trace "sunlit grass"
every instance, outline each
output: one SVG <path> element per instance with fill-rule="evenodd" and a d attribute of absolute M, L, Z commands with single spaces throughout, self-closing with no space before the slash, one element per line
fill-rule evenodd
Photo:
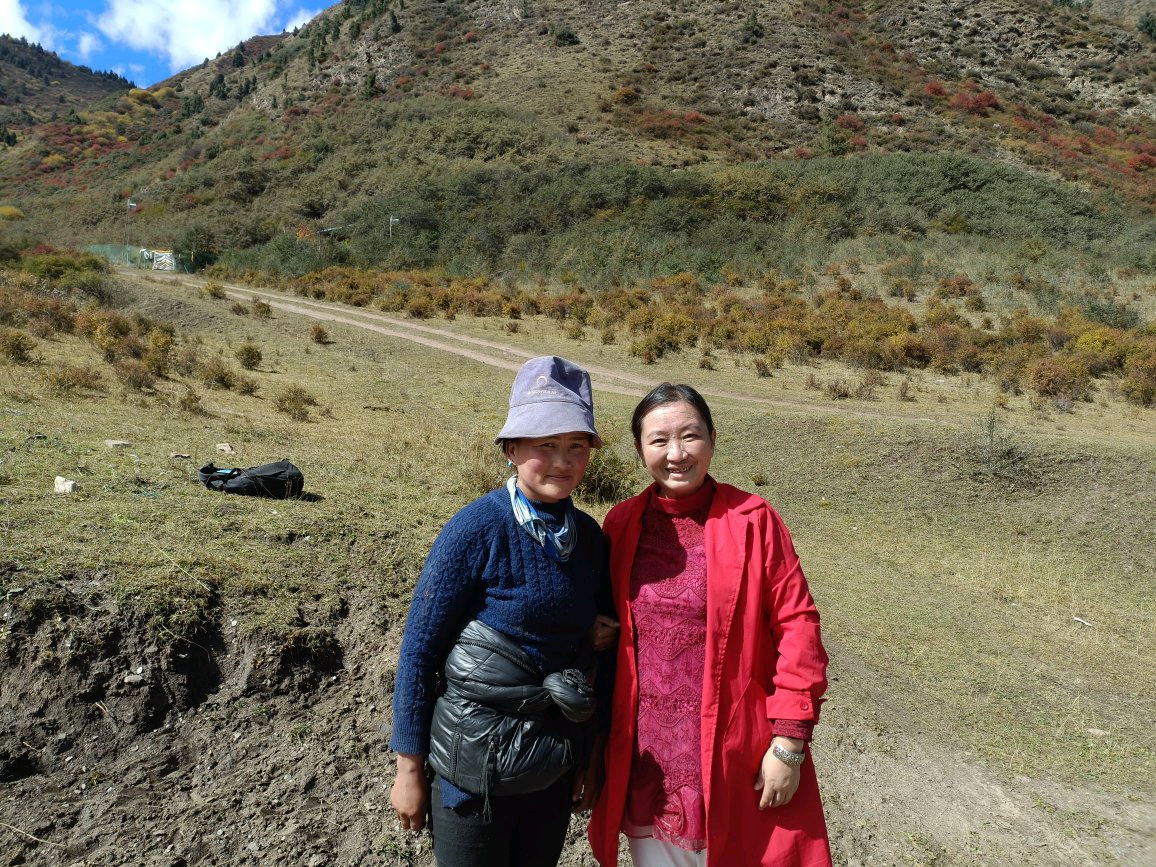
<path fill-rule="evenodd" d="M 965 457 L 991 407 L 989 386 L 978 379 L 917 380 L 915 405 L 892 398 L 836 405 L 801 384 L 809 369 L 785 370 L 766 381 L 724 357 L 715 372 L 697 369 L 697 353 L 682 353 L 651 367 L 595 340 L 567 340 L 554 322 L 530 316 L 519 333 L 498 332 L 496 320 L 462 318 L 425 324 L 461 335 L 514 345 L 528 354 L 554 352 L 627 376 L 601 379 L 621 390 L 597 392 L 600 429 L 629 463 L 628 414 L 649 381 L 687 380 L 714 394 L 752 395 L 765 403 L 712 396 L 720 445 L 712 468 L 719 479 L 767 496 L 789 524 L 834 646 L 833 672 L 862 672 L 903 708 L 923 737 L 968 746 L 1003 771 L 1151 790 L 1154 630 L 1150 520 L 1156 483 L 1148 415 L 1090 404 L 1057 423 L 1016 405 L 999 417 L 1002 431 L 1038 461 L 1021 484 L 974 474 Z M 306 624 L 330 622 L 350 599 L 371 605 L 382 628 L 400 621 L 429 543 L 455 509 L 502 479 L 506 468 L 491 440 L 504 415 L 511 372 L 339 322 L 326 322 L 331 342 L 321 347 L 310 336 L 311 319 L 275 309 L 267 323 L 220 314 L 230 300 L 202 298 L 190 287 L 164 282 L 143 284 L 140 303 L 152 314 L 166 306 L 185 323 L 181 344 L 199 337 L 201 354 L 229 357 L 243 344 L 261 349 L 257 397 L 197 385 L 207 416 L 179 409 L 184 384 L 174 374 L 149 395 L 120 390 L 53 397 L 42 375 L 63 363 L 102 366 L 98 351 L 78 338 L 59 336 L 40 343 L 40 364 L 0 367 L 3 584 L 12 601 L 81 617 L 83 605 L 116 604 L 170 642 L 227 616 L 249 633 L 286 635 Z M 219 495 L 196 483 L 195 468 L 205 462 L 249 466 L 285 457 L 302 467 L 311 500 L 269 501 Z M 277 412 L 268 396 L 293 383 L 318 396 L 319 409 L 304 423 Z M 89 601 L 64 603 L 58 596 L 61 581 L 88 589 Z M 75 496 L 51 494 L 56 474 L 82 483 Z M 130 440 L 128 450 L 108 449 L 104 439 Z M 521 356 L 484 349 L 514 367 Z M 215 450 L 231 442 L 235 456 Z"/>

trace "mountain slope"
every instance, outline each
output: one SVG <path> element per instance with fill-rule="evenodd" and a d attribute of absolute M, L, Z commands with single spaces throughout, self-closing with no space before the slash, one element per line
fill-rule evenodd
<path fill-rule="evenodd" d="M 25 229 L 61 240 L 116 240 L 124 231 L 123 199 L 131 193 L 145 208 L 133 217 L 134 243 L 170 244 L 194 222 L 218 228 L 222 247 L 244 247 L 337 224 L 387 191 L 420 222 L 412 200 L 430 195 L 414 178 L 443 177 L 468 165 L 549 166 L 615 161 L 673 168 L 764 160 L 912 152 L 965 153 L 1087 188 L 1149 210 L 1156 201 L 1156 60 L 1150 40 L 1087 12 L 1041 3 L 880 0 L 829 7 L 814 1 L 702 4 L 686 2 L 454 2 L 369 0 L 335 5 L 293 36 L 248 43 L 147 93 L 135 91 L 104 111 L 84 112 L 81 124 L 42 124 L 17 146 L 0 153 L 0 203 L 16 204 L 28 217 Z"/>
<path fill-rule="evenodd" d="M 30 44 L 24 38 L 15 39 L 7 35 L 0 35 L 0 122 L 8 126 L 24 126 L 68 114 L 70 110 L 84 110 L 105 96 L 127 90 L 132 86 L 128 80 L 111 72 L 98 72 L 67 62 L 36 44 Z"/>

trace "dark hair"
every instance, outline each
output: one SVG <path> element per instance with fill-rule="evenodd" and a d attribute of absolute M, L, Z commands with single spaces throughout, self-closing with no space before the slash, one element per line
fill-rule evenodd
<path fill-rule="evenodd" d="M 711 437 L 715 432 L 710 409 L 702 395 L 690 385 L 664 382 L 653 389 L 642 399 L 635 409 L 631 421 L 631 428 L 636 447 L 640 447 L 643 420 L 651 411 L 665 404 L 684 402 L 693 406 L 705 424 Z"/>

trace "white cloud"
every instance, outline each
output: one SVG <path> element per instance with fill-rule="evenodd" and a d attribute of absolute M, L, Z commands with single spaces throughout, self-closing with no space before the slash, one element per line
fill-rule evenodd
<path fill-rule="evenodd" d="M 0 0 L 0 33 L 5 33 L 16 38 L 23 37 L 33 43 L 42 43 L 46 36 L 45 32 L 40 28 L 32 24 L 27 18 L 22 4 L 17 0 Z"/>
<path fill-rule="evenodd" d="M 283 0 L 205 0 L 194 4 L 182 0 L 110 0 L 108 10 L 99 20 L 99 27 L 108 39 L 167 58 L 171 71 L 176 72 L 198 64 L 205 58 L 212 58 L 252 36 L 281 32 L 285 13 L 281 12 Z"/>
<path fill-rule="evenodd" d="M 83 32 L 77 38 L 77 43 L 76 52 L 83 63 L 87 64 L 94 53 L 100 51 L 103 47 L 103 45 L 98 37 L 91 33 Z"/>
<path fill-rule="evenodd" d="M 308 23 L 323 10 L 307 10 L 302 8 L 298 10 L 292 15 L 284 26 L 284 30 L 291 32 L 295 28 L 301 27 Z"/>

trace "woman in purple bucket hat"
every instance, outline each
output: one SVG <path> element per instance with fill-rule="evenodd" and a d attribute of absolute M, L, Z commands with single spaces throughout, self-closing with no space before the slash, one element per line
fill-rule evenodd
<path fill-rule="evenodd" d="M 558 863 L 571 812 L 590 808 L 598 785 L 586 768 L 602 765 L 588 759 L 609 715 L 596 712 L 595 692 L 608 694 L 608 675 L 598 676 L 599 650 L 611 644 L 618 627 L 611 614 L 605 541 L 597 522 L 574 506 L 570 496 L 583 478 L 592 449 L 603 446 L 594 424 L 591 382 L 587 371 L 566 359 L 548 355 L 527 361 L 514 379 L 506 422 L 496 440 L 514 473 L 505 485 L 465 506 L 446 524 L 433 545 L 415 590 L 405 629 L 395 683 L 391 748 L 397 752 L 397 775 L 390 798 L 403 829 L 419 831 L 429 823 L 438 867 L 547 867 Z"/>

